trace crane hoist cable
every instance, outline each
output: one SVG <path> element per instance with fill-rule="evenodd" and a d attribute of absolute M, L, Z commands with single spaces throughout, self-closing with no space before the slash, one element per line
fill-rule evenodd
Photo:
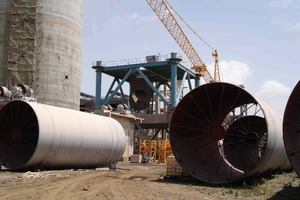
<path fill-rule="evenodd" d="M 170 8 L 178 17 L 194 34 L 206 45 L 213 51 L 215 51 L 215 49 L 209 44 L 198 34 L 197 33 L 189 24 L 185 21 L 173 7 L 166 1 L 165 1 L 166 3 Z"/>
<path fill-rule="evenodd" d="M 213 80 L 216 82 L 220 82 L 221 78 L 220 70 L 219 69 L 219 65 L 218 54 L 217 49 L 215 49 L 209 44 L 193 29 L 179 14 L 169 3 L 170 2 L 165 1 L 166 3 L 169 7 L 178 17 L 200 40 L 213 51 L 212 54 L 212 55 L 214 58 L 214 64 L 215 62 L 214 69 L 214 76 Z"/>
<path fill-rule="evenodd" d="M 168 2 L 165 0 L 146 0 L 146 1 L 160 20 L 183 51 L 189 59 L 193 65 L 192 69 L 193 69 L 200 74 L 207 83 L 215 81 L 219 81 L 219 79 L 213 79 L 209 72 L 208 73 L 207 67 L 201 59 L 200 57 L 193 46 L 190 42 L 182 29 L 176 19 L 172 13 L 171 9 Z M 218 55 L 216 49 L 214 54 L 213 52 L 213 55 Z M 215 61 L 218 61 L 217 57 L 215 57 Z M 215 67 L 219 65 L 215 64 Z M 205 44 L 209 44 L 207 43 L 205 42 Z"/>

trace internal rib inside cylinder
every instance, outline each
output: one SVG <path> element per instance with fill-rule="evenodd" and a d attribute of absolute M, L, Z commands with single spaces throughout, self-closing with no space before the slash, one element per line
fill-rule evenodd
<path fill-rule="evenodd" d="M 210 83 L 199 87 L 190 92 L 180 101 L 173 114 L 170 125 L 170 136 L 172 148 L 176 158 L 185 170 L 195 177 L 203 181 L 214 183 L 226 183 L 235 181 L 241 179 L 255 167 L 261 159 L 267 142 L 267 127 L 263 112 L 260 106 L 254 98 L 247 92 L 241 88 L 227 83 Z"/>
<path fill-rule="evenodd" d="M 39 131 L 37 118 L 33 110 L 27 103 L 20 101 L 13 101 L 3 107 L 0 111 L 0 165 L 10 169 L 16 169 L 22 166 L 27 163 L 32 156 L 36 148 L 37 144 Z"/>

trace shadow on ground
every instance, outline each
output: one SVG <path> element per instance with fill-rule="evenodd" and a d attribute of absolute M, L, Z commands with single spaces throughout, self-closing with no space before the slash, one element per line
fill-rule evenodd
<path fill-rule="evenodd" d="M 275 194 L 275 195 L 268 199 L 269 200 L 299 200 L 300 198 L 300 188 L 298 187 L 286 186 L 288 187 L 285 187 L 280 191 Z"/>
<path fill-rule="evenodd" d="M 200 186 L 204 186 L 218 188 L 230 188 L 239 189 L 247 187 L 247 188 L 256 187 L 256 186 L 264 183 L 267 181 L 275 178 L 275 174 L 273 174 L 268 172 L 259 175 L 255 175 L 246 179 L 240 181 L 232 182 L 234 183 L 229 183 L 217 184 L 204 182 L 195 178 L 191 176 L 179 177 L 165 177 L 162 179 L 155 180 L 155 181 L 160 182 L 189 185 Z M 299 198 L 300 200 L 300 195 Z"/>

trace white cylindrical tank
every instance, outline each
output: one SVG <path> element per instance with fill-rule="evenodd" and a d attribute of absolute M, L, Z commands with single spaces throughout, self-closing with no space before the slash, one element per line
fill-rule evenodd
<path fill-rule="evenodd" d="M 20 84 L 27 85 L 32 88 L 37 98 L 40 103 L 79 110 L 80 100 L 80 79 L 81 57 L 82 30 L 83 8 L 83 0 L 64 1 L 60 0 L 42 0 L 22 1 L 0 0 L 0 84 L 10 88 L 11 86 Z M 30 19 L 30 30 L 23 30 L 27 25 L 24 19 L 24 25 L 20 25 L 19 20 L 17 26 L 12 20 L 16 19 L 16 14 L 12 14 L 12 10 L 20 14 L 19 18 Z M 26 61 L 17 59 L 18 56 L 12 56 L 24 51 L 24 55 L 29 57 L 28 62 L 33 65 L 27 66 L 22 62 Z M 28 48 L 22 47 L 18 48 L 9 42 L 13 36 L 18 42 L 29 46 Z M 28 36 L 26 32 L 34 32 L 34 36 Z M 22 66 L 17 68 L 19 61 Z M 8 68 L 14 68 L 9 70 L 7 71 Z M 8 61 L 8 53 L 10 57 Z M 19 69 L 23 67 L 27 69 Z M 24 72 L 28 70 L 28 74 Z M 18 36 L 23 33 L 24 35 Z"/>
<path fill-rule="evenodd" d="M 106 166 L 117 163 L 121 158 L 125 149 L 125 132 L 120 123 L 111 118 L 83 112 L 36 103 L 32 103 L 21 101 L 12 101 L 4 106 L 0 111 L 0 164 L 10 169 L 19 169 L 40 166 L 47 168 L 85 168 Z"/>

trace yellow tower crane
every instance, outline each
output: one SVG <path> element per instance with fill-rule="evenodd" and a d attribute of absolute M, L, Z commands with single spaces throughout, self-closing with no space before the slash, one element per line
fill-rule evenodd
<path fill-rule="evenodd" d="M 207 69 L 207 67 L 201 59 L 182 29 L 174 16 L 171 11 L 171 7 L 166 0 L 146 0 L 149 5 L 164 25 L 174 39 L 186 55 L 193 65 L 192 69 L 199 73 L 207 83 L 212 82 L 220 82 L 219 68 L 218 59 L 218 54 L 216 48 L 212 54 L 215 59 L 214 79 L 210 74 Z M 198 36 L 203 42 L 207 43 Z"/>

